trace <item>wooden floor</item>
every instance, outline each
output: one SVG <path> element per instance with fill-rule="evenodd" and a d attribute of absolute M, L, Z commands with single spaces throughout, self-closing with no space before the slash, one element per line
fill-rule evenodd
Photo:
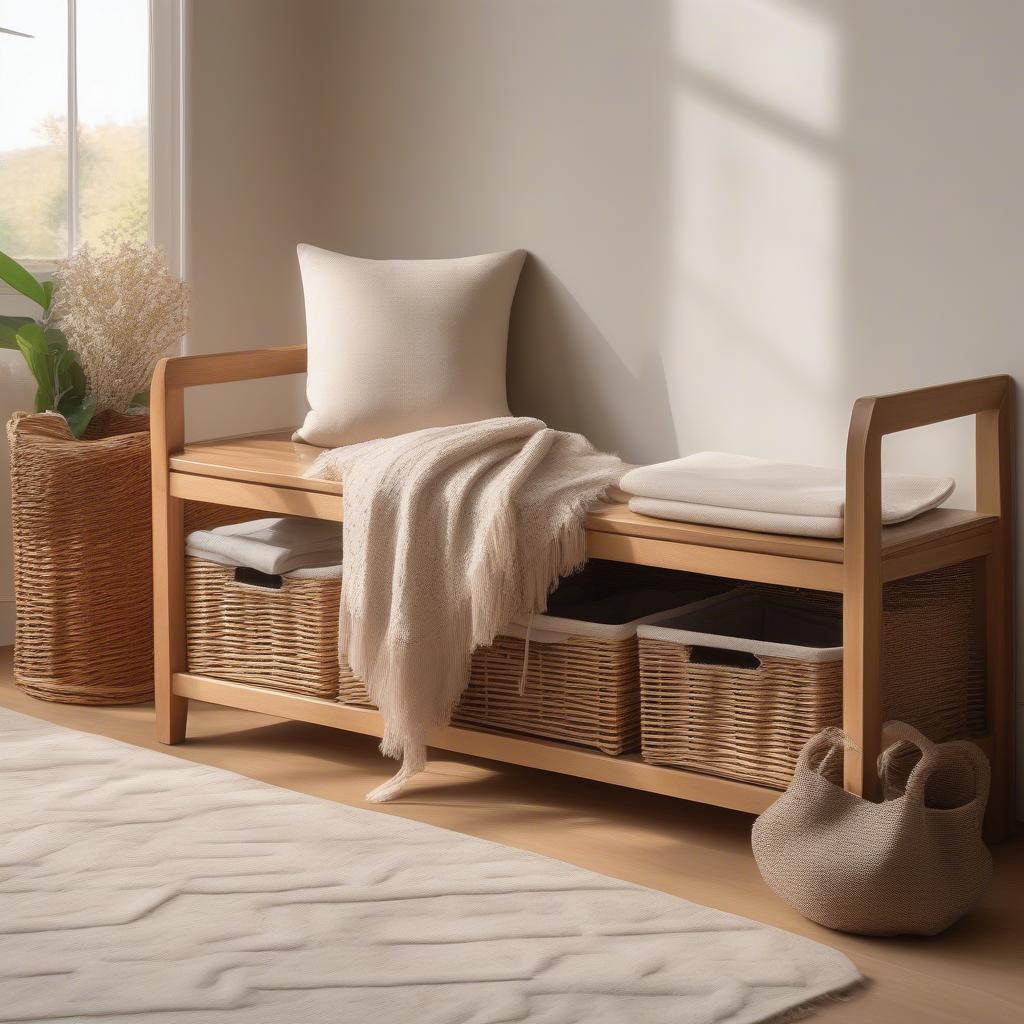
<path fill-rule="evenodd" d="M 1024 837 L 1017 838 L 996 848 L 996 880 L 981 910 L 939 938 L 923 940 L 866 940 L 832 933 L 806 922 L 780 902 L 763 885 L 749 851 L 750 816 L 569 778 L 440 753 L 399 802 L 374 809 L 533 851 L 813 937 L 845 951 L 871 980 L 870 988 L 853 999 L 821 1008 L 814 1020 L 879 1024 L 1009 1024 L 1024 1021 Z M 174 748 L 160 748 L 153 738 L 153 707 L 89 708 L 47 704 L 29 698 L 12 686 L 9 650 L 0 650 L 0 704 L 46 720 L 170 753 L 341 803 L 363 805 L 362 795 L 390 773 L 371 738 L 194 702 L 189 720 L 189 741 Z"/>

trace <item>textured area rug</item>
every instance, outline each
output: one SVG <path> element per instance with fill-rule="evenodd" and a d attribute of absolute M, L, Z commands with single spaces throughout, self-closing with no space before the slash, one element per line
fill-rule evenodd
<path fill-rule="evenodd" d="M 301 795 L 206 766 L 58 727 L 0 708 L 0 1020 L 280 1024 L 494 1024 L 519 1021 L 578 1024 L 750 1024 L 770 1019 L 856 983 L 860 975 L 844 955 L 807 939 L 546 858 L 440 829 Z"/>

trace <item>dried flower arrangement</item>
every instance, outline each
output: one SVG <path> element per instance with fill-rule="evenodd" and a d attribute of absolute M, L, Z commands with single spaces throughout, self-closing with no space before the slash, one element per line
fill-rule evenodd
<path fill-rule="evenodd" d="M 85 244 L 78 252 L 60 264 L 54 282 L 41 282 L 12 258 L 0 251 L 0 278 L 43 309 L 43 318 L 0 316 L 0 347 L 20 350 L 37 382 L 36 412 L 55 411 L 64 416 L 74 436 L 81 437 L 96 409 L 127 412 L 131 407 L 148 404 L 148 386 L 156 362 L 177 344 L 186 329 L 188 312 L 188 287 L 169 272 L 161 252 L 150 245 L 110 235 L 98 251 Z"/>
<path fill-rule="evenodd" d="M 169 272 L 162 253 L 151 245 L 115 236 L 108 236 L 102 249 L 95 250 L 86 244 L 58 266 L 52 316 L 82 361 L 89 393 L 96 398 L 97 408 L 126 412 L 130 407 L 148 403 L 148 387 L 156 362 L 177 344 L 186 329 L 188 312 L 188 287 Z"/>

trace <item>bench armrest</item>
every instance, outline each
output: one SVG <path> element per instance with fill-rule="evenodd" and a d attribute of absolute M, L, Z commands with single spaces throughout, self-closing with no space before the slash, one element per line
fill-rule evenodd
<path fill-rule="evenodd" d="M 155 369 L 150 390 L 151 455 L 155 498 L 158 491 L 166 486 L 169 454 L 183 447 L 185 434 L 184 411 L 184 390 L 189 387 L 259 379 L 301 373 L 306 370 L 306 346 L 290 346 L 205 355 L 170 357 L 160 360 Z"/>
<path fill-rule="evenodd" d="M 847 445 L 844 541 L 844 644 L 843 725 L 858 747 L 844 756 L 844 779 L 847 790 L 872 798 L 881 797 L 875 766 L 879 754 L 883 711 L 881 654 L 883 609 L 883 582 L 881 548 L 881 442 L 885 435 L 973 414 L 976 419 L 976 511 L 997 517 L 992 554 L 986 558 L 984 603 L 992 606 L 987 613 L 986 646 L 988 653 L 988 712 L 995 723 L 1012 720 L 1005 708 L 1013 685 L 1005 638 L 1010 635 L 1012 604 L 1005 578 L 1006 566 L 1010 564 L 1014 427 L 1014 383 L 1011 377 L 1003 375 L 925 388 L 905 393 L 859 399 L 853 407 Z M 994 727 L 1000 764 L 1005 763 L 1008 742 L 997 723 Z"/>
<path fill-rule="evenodd" d="M 1011 460 L 1012 431 L 1013 379 L 1006 374 L 880 396 L 861 398 L 854 404 L 848 437 L 846 464 L 846 532 L 848 540 L 865 533 L 872 537 L 880 531 L 881 499 L 881 440 L 886 435 L 970 415 L 977 416 L 976 435 L 977 511 L 1000 516 L 1004 511 L 1007 498 L 1005 476 Z"/>
<path fill-rule="evenodd" d="M 203 355 L 171 357 L 163 359 L 158 363 L 153 380 L 153 387 L 163 389 L 175 387 L 185 388 L 193 386 L 250 380 L 306 372 L 306 346 L 290 346 Z"/>

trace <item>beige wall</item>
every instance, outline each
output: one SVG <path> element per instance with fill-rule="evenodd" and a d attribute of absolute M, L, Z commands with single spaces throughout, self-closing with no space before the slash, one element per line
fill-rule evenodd
<path fill-rule="evenodd" d="M 856 396 L 994 372 L 1024 376 L 1024 264 L 1023 5 L 1015 0 L 677 0 L 376 0 L 333 4 L 330 133 L 332 183 L 325 205 L 334 245 L 354 254 L 381 257 L 448 256 L 521 246 L 531 251 L 513 316 L 510 374 L 512 408 L 581 431 L 632 460 L 653 460 L 708 448 L 841 465 L 849 407 Z M 971 433 L 964 423 L 903 436 L 886 447 L 891 469 L 956 473 L 962 503 L 973 500 Z"/>
<path fill-rule="evenodd" d="M 187 238 L 187 275 L 192 287 L 193 313 L 187 350 L 198 353 L 304 342 L 304 322 L 295 247 L 299 241 L 317 241 L 327 180 L 321 149 L 325 123 L 323 75 L 327 60 L 327 39 L 321 31 L 326 4 L 321 0 L 192 0 L 189 15 Z M 189 434 L 195 437 L 294 425 L 300 419 L 303 400 L 300 378 L 202 390 L 190 395 L 187 416 Z"/>

